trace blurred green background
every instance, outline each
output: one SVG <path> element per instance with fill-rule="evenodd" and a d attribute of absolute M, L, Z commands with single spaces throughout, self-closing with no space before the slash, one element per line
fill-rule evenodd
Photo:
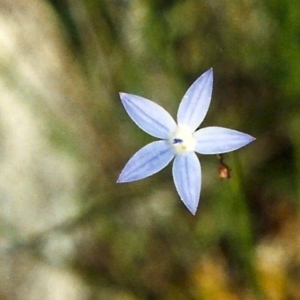
<path fill-rule="evenodd" d="M 300 236 L 299 207 L 300 187 L 300 1 L 258 0 L 225 1 L 209 0 L 13 0 L 0 0 L 0 299 L 88 300 L 97 299 L 113 300 L 300 299 Z M 232 178 L 226 181 L 219 178 L 217 156 L 201 156 L 203 179 L 200 204 L 196 216 L 192 216 L 181 202 L 175 190 L 171 174 L 171 166 L 151 177 L 134 183 L 116 184 L 119 173 L 129 158 L 140 148 L 153 139 L 134 125 L 122 106 L 118 93 L 123 92 L 141 95 L 162 105 L 174 116 L 182 96 L 191 83 L 210 67 L 214 67 L 214 87 L 211 107 L 202 126 L 218 125 L 252 134 L 258 140 L 241 150 L 225 155 L 225 161 L 232 169 Z"/>

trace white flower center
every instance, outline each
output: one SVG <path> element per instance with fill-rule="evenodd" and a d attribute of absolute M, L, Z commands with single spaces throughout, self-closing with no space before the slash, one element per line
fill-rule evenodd
<path fill-rule="evenodd" d="M 195 145 L 196 143 L 193 134 L 189 129 L 188 127 L 184 126 L 178 126 L 176 130 L 171 136 L 169 140 L 170 143 L 173 149 L 176 154 L 182 154 L 188 152 L 194 151 Z"/>

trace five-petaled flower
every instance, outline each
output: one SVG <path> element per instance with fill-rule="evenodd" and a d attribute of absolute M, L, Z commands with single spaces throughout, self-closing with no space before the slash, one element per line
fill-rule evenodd
<path fill-rule="evenodd" d="M 173 167 L 172 170 L 174 182 L 178 193 L 181 199 L 192 214 L 196 213 L 200 196 L 201 184 L 201 168 L 200 163 L 195 153 L 204 154 L 217 154 L 224 153 L 236 150 L 246 145 L 254 140 L 253 136 L 237 131 L 220 127 L 206 127 L 195 131 L 203 120 L 208 110 L 211 100 L 213 77 L 213 72 L 211 68 L 196 80 L 186 92 L 179 106 L 177 117 L 177 124 L 168 112 L 163 108 L 157 104 L 149 100 L 139 96 L 123 93 L 119 93 L 125 109 L 134 122 L 145 132 L 161 140 L 152 142 L 141 149 L 127 162 L 119 177 L 117 182 L 129 182 L 145 178 L 154 174 L 166 167 L 174 157 Z"/>

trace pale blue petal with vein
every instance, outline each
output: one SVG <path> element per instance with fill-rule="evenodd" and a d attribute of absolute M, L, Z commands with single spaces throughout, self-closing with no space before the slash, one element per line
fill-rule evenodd
<path fill-rule="evenodd" d="M 246 145 L 255 140 L 252 136 L 238 131 L 220 127 L 207 127 L 198 130 L 194 135 L 196 142 L 195 151 L 201 154 L 217 154 L 230 152 L 238 149 Z"/>
<path fill-rule="evenodd" d="M 173 177 L 176 188 L 179 195 L 181 199 L 184 203 L 191 213 L 195 215 L 198 206 L 200 194 L 201 186 L 201 169 L 199 160 L 194 152 L 190 152 L 182 155 L 177 155 L 174 160 L 173 167 Z"/>
<path fill-rule="evenodd" d="M 210 104 L 212 92 L 213 76 L 213 70 L 209 69 L 194 82 L 187 91 L 184 96 L 181 102 L 178 110 L 177 119 L 179 125 L 187 125 L 191 130 L 191 132 L 196 130 L 196 128 L 200 125 L 207 113 Z"/>
<path fill-rule="evenodd" d="M 121 100 L 127 112 L 132 119 L 142 130 L 155 137 L 163 139 L 167 139 L 172 131 L 174 131 L 176 127 L 176 123 L 169 113 L 163 108 L 157 104 L 145 98 L 138 96 L 124 93 L 120 93 Z"/>
<path fill-rule="evenodd" d="M 128 182 L 137 180 L 145 178 L 154 174 L 158 172 L 162 169 L 168 165 L 174 156 L 173 152 L 169 145 L 167 141 L 162 140 L 153 142 L 145 146 L 135 153 L 127 163 L 121 173 L 118 179 L 118 182 Z"/>

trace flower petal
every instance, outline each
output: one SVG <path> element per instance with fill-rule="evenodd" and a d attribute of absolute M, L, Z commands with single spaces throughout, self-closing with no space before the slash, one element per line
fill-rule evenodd
<path fill-rule="evenodd" d="M 209 69 L 196 80 L 190 87 L 185 94 L 180 104 L 178 111 L 177 117 L 178 125 L 185 125 L 189 127 L 193 132 L 200 125 L 207 113 L 210 104 L 212 91 L 213 75 L 213 70 Z"/>
<path fill-rule="evenodd" d="M 219 127 L 207 127 L 199 130 L 194 134 L 196 141 L 195 151 L 201 154 L 217 154 L 229 152 L 236 150 L 242 147 L 255 140 L 252 136 L 235 130 Z"/>
<path fill-rule="evenodd" d="M 125 109 L 134 122 L 144 131 L 153 136 L 158 138 L 165 139 L 169 137 L 170 133 L 175 130 L 176 124 L 174 120 L 168 112 L 163 108 L 159 105 L 145 98 L 138 96 L 124 93 L 120 93 L 120 97 Z"/>
<path fill-rule="evenodd" d="M 199 160 L 194 152 L 190 152 L 190 153 L 182 155 L 177 155 L 174 161 L 173 168 L 173 177 L 174 181 L 177 191 L 183 202 L 190 211 L 191 213 L 195 215 L 198 205 L 200 196 L 201 182 L 201 169 Z"/>
<path fill-rule="evenodd" d="M 145 178 L 152 175 L 156 173 L 162 169 L 167 166 L 174 156 L 173 152 L 167 141 L 155 141 L 145 146 L 135 153 L 127 163 L 121 173 L 117 181 L 118 183 L 125 182 L 129 182 Z"/>

